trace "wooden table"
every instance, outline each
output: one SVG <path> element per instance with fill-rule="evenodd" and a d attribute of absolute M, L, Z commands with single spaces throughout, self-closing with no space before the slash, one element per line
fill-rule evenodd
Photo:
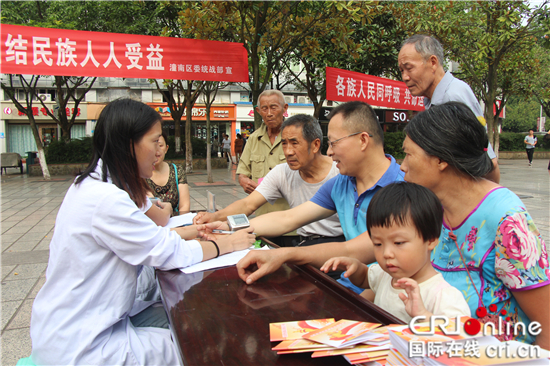
<path fill-rule="evenodd" d="M 163 302 L 171 323 L 173 335 L 179 346 L 185 366 L 240 365 L 349 365 L 342 356 L 311 359 L 311 353 L 288 355 L 278 355 L 270 349 L 278 343 L 269 341 L 269 323 L 324 318 L 346 319 L 391 324 L 403 324 L 400 320 L 340 285 L 325 274 L 310 266 L 283 265 L 279 270 L 248 286 L 238 276 L 236 266 L 192 274 L 185 274 L 178 270 L 164 272 L 157 270 L 157 277 L 162 290 Z"/>

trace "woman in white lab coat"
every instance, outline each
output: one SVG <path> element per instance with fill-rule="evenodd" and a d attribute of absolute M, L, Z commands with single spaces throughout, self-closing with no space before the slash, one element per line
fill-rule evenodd
<path fill-rule="evenodd" d="M 134 327 L 129 317 L 134 307 L 137 278 L 143 264 L 165 270 L 184 267 L 233 251 L 248 248 L 255 240 L 251 228 L 213 242 L 208 241 L 184 240 L 174 231 L 158 226 L 143 213 L 152 206 L 146 195 L 145 178 L 150 178 L 159 155 L 159 139 L 162 129 L 160 115 L 147 105 L 128 99 L 120 99 L 108 104 L 100 114 L 93 137 L 94 152 L 91 164 L 69 189 L 58 213 L 55 230 L 50 246 L 50 254 L 45 283 L 34 301 L 31 320 L 32 360 L 37 365 L 71 365 L 75 364 L 98 365 L 180 365 L 177 348 L 172 342 L 168 328 Z"/>

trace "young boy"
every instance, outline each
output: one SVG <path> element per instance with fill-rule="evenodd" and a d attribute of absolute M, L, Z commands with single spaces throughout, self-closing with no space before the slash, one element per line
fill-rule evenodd
<path fill-rule="evenodd" d="M 373 243 L 375 256 L 377 263 L 367 266 L 354 258 L 338 257 L 329 259 L 320 269 L 325 272 L 341 269 L 346 269 L 344 276 L 349 278 L 353 284 L 362 288 L 371 288 L 375 294 L 374 303 L 395 316 L 407 322 L 416 316 L 425 315 L 427 320 L 433 315 L 461 316 L 465 315 L 470 316 L 470 309 L 461 292 L 446 282 L 441 274 L 433 268 L 430 258 L 431 252 L 438 243 L 443 219 L 443 213 L 441 204 L 437 197 L 428 189 L 414 183 L 401 182 L 388 185 L 377 192 L 370 203 L 367 212 L 367 229 Z"/>

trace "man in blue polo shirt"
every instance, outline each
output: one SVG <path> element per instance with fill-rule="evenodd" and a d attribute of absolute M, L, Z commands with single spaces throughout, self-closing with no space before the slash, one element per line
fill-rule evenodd
<path fill-rule="evenodd" d="M 403 180 L 404 175 L 394 158 L 383 153 L 383 134 L 374 111 L 368 104 L 361 102 L 348 102 L 337 107 L 332 111 L 328 128 L 329 147 L 327 153 L 337 164 L 341 174 L 325 183 L 311 200 L 289 210 L 270 213 L 250 220 L 256 234 L 269 237 L 281 235 L 302 226 L 338 213 L 342 228 L 347 241 L 343 242 L 319 244 L 314 247 L 305 247 L 283 248 L 267 251 L 252 251 L 237 264 L 239 275 L 248 284 L 252 283 L 265 275 L 273 272 L 286 262 L 297 264 L 311 264 L 319 268 L 327 259 L 336 256 L 349 256 L 354 257 L 365 263 L 375 262 L 371 241 L 366 229 L 366 213 L 369 202 L 378 189 L 393 182 Z M 257 265 L 258 269 L 254 270 L 253 265 Z"/>

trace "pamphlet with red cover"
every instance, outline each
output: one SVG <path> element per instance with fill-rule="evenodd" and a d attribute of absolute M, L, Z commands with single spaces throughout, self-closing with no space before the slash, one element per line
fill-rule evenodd
<path fill-rule="evenodd" d="M 336 348 L 324 344 L 312 341 L 305 339 L 299 339 L 297 340 L 293 340 L 283 341 L 274 347 L 272 347 L 272 350 L 279 351 L 302 350 L 306 349 L 311 352 L 318 350 L 332 350 Z"/>
<path fill-rule="evenodd" d="M 343 348 L 320 351 L 322 350 L 317 350 L 312 354 L 312 358 L 332 356 L 348 354 L 352 353 L 371 352 L 383 350 L 390 350 L 390 343 L 381 346 L 365 345 L 357 345 L 351 348 L 341 349 Z"/>
<path fill-rule="evenodd" d="M 323 343 L 327 345 L 339 348 L 354 345 L 375 337 L 379 337 L 379 335 L 374 335 L 368 334 L 370 331 L 380 326 L 381 324 L 356 321 L 343 319 L 341 320 L 317 330 L 306 334 L 302 337 L 315 342 Z"/>
<path fill-rule="evenodd" d="M 308 320 L 274 323 L 270 323 L 270 341 L 279 341 L 299 339 L 305 334 L 324 327 L 335 322 L 335 318 L 329 318 L 325 319 Z"/>

